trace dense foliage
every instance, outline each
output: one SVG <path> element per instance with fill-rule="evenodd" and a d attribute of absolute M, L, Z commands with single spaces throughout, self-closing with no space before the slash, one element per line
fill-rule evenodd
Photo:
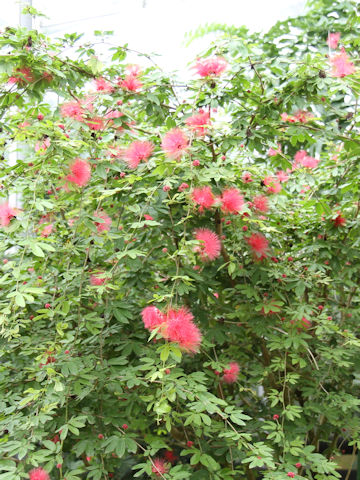
<path fill-rule="evenodd" d="M 360 26 L 354 1 L 315 0 L 306 16 L 277 23 L 266 35 L 251 35 L 243 28 L 214 26 L 204 32 L 217 31 L 216 41 L 193 66 L 193 80 L 186 83 L 163 72 L 154 64 L 141 68 L 127 63 L 128 46 L 110 46 L 111 61 L 101 63 L 95 47 L 73 33 L 55 41 L 34 30 L 8 28 L 1 34 L 1 199 L 0 206 L 1 294 L 0 307 L 1 343 L 0 480 L 48 479 L 95 479 L 165 478 L 170 479 L 337 479 L 335 456 L 341 441 L 348 441 L 355 455 L 359 440 L 359 340 L 358 335 L 360 244 L 359 154 L 360 150 L 358 99 L 360 91 L 358 66 Z"/>

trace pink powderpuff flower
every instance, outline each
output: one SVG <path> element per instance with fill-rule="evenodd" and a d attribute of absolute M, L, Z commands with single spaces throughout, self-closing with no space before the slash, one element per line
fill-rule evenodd
<path fill-rule="evenodd" d="M 6 202 L 0 205 L 0 226 L 3 227 L 8 226 L 10 223 L 11 219 L 17 215 L 17 210 L 9 206 L 8 202 Z"/>
<path fill-rule="evenodd" d="M 32 480 L 50 480 L 49 474 L 41 467 L 39 467 L 34 469 L 29 472 L 29 479 Z"/>
<path fill-rule="evenodd" d="M 186 119 L 186 124 L 192 129 L 199 135 L 201 136 L 206 134 L 207 130 L 207 128 L 210 124 L 210 113 L 203 110 L 199 110 L 198 114 L 191 116 Z"/>
<path fill-rule="evenodd" d="M 310 112 L 303 110 L 298 110 L 294 115 L 295 120 L 301 123 L 306 123 L 313 118 L 314 118 L 314 115 Z"/>
<path fill-rule="evenodd" d="M 143 309 L 141 313 L 142 318 L 145 328 L 151 331 L 158 327 L 162 325 L 166 322 L 166 318 L 164 315 L 157 307 L 153 306 L 148 306 Z"/>
<path fill-rule="evenodd" d="M 152 153 L 154 149 L 154 145 L 150 142 L 146 141 L 133 141 L 130 145 L 124 152 L 124 158 L 130 168 L 134 169 L 138 166 L 141 161 L 147 162 Z"/>
<path fill-rule="evenodd" d="M 202 228 L 195 230 L 195 237 L 200 243 L 199 247 L 195 247 L 195 252 L 199 253 L 200 257 L 203 262 L 208 261 L 216 259 L 220 255 L 221 251 L 221 242 L 217 234 L 209 229 Z"/>
<path fill-rule="evenodd" d="M 268 193 L 272 193 L 274 194 L 279 193 L 282 189 L 281 184 L 277 182 L 273 182 L 268 188 Z"/>
<path fill-rule="evenodd" d="M 274 177 L 270 176 L 266 177 L 263 180 L 264 185 L 268 187 L 268 193 L 279 193 L 281 190 L 282 189 L 280 183 Z"/>
<path fill-rule="evenodd" d="M 82 107 L 86 112 L 87 113 L 93 113 L 94 109 L 94 101 L 96 100 L 96 96 L 92 95 L 88 95 L 83 98 L 79 100 L 79 102 Z"/>
<path fill-rule="evenodd" d="M 282 171 L 278 171 L 276 174 L 277 178 L 279 182 L 284 182 L 288 181 L 290 177 L 289 176 L 286 172 Z"/>
<path fill-rule="evenodd" d="M 183 192 L 185 190 L 189 188 L 189 185 L 187 183 L 183 183 L 179 186 L 178 190 L 179 192 Z"/>
<path fill-rule="evenodd" d="M 334 49 L 336 49 L 340 40 L 341 35 L 340 32 L 337 32 L 333 33 L 329 33 L 327 40 L 327 41 L 329 48 Z"/>
<path fill-rule="evenodd" d="M 111 93 L 114 89 L 110 83 L 102 77 L 101 77 L 94 80 L 95 87 L 98 92 L 107 93 Z"/>
<path fill-rule="evenodd" d="M 281 154 L 281 146 L 282 145 L 278 144 L 278 149 L 275 149 L 271 147 L 270 149 L 269 147 L 268 154 L 270 156 L 275 156 L 279 154 L 280 152 Z"/>
<path fill-rule="evenodd" d="M 85 123 L 91 130 L 96 131 L 102 130 L 105 128 L 104 119 L 100 117 L 96 116 L 87 120 Z"/>
<path fill-rule="evenodd" d="M 309 168 L 316 168 L 320 160 L 309 156 L 307 156 L 300 162 L 304 167 Z"/>
<path fill-rule="evenodd" d="M 110 145 L 109 148 L 106 153 L 112 158 L 123 158 L 125 150 L 122 148 L 116 145 Z"/>
<path fill-rule="evenodd" d="M 330 62 L 332 66 L 332 70 L 331 74 L 333 77 L 337 77 L 342 78 L 355 72 L 355 68 L 354 64 L 350 61 L 348 56 L 346 53 L 344 48 L 342 48 L 340 53 L 337 54 L 330 58 Z"/>
<path fill-rule="evenodd" d="M 43 81 L 44 80 L 48 82 L 48 83 L 52 82 L 53 78 L 53 75 L 50 73 L 46 71 L 45 70 L 42 74 Z"/>
<path fill-rule="evenodd" d="M 220 76 L 227 68 L 228 64 L 224 58 L 220 57 L 211 57 L 213 58 L 199 59 L 198 58 L 197 62 L 193 68 L 197 71 L 195 72 L 202 77 L 216 76 Z"/>
<path fill-rule="evenodd" d="M 110 217 L 104 212 L 95 212 L 93 216 L 100 219 L 104 221 L 102 222 L 95 222 L 95 225 L 98 233 L 101 233 L 105 231 L 109 231 L 111 226 L 112 221 Z"/>
<path fill-rule="evenodd" d="M 110 119 L 119 118 L 125 115 L 124 114 L 124 113 L 120 111 L 116 110 L 110 110 L 105 114 L 105 118 Z"/>
<path fill-rule="evenodd" d="M 53 230 L 53 224 L 48 224 L 50 225 L 45 226 L 41 233 L 41 237 L 47 238 L 52 232 Z"/>
<path fill-rule="evenodd" d="M 78 217 L 74 218 L 72 218 L 68 220 L 68 226 L 71 227 L 73 226 L 78 219 Z"/>
<path fill-rule="evenodd" d="M 267 255 L 269 242 L 268 241 L 262 234 L 258 233 L 253 233 L 250 237 L 246 239 L 246 240 L 248 244 L 251 248 L 254 254 L 259 258 L 266 258 Z"/>
<path fill-rule="evenodd" d="M 144 218 L 145 220 L 149 220 L 151 221 L 155 219 L 150 215 L 146 214 L 145 214 L 144 213 Z"/>
<path fill-rule="evenodd" d="M 242 177 L 242 181 L 245 183 L 251 183 L 253 180 L 251 174 L 249 172 L 245 172 Z"/>
<path fill-rule="evenodd" d="M 106 278 L 103 278 L 103 273 L 105 272 L 99 272 L 96 274 L 94 274 L 90 276 L 90 284 L 93 286 L 101 286 L 105 284 L 107 280 Z M 102 276 L 99 276 L 100 275 Z"/>
<path fill-rule="evenodd" d="M 165 474 L 169 471 L 169 467 L 165 459 L 157 458 L 156 457 L 153 461 L 152 468 L 152 473 L 159 477 Z"/>
<path fill-rule="evenodd" d="M 124 113 L 117 110 L 109 110 L 105 115 L 106 123 L 106 127 L 110 127 L 115 129 L 119 132 L 120 132 L 124 129 L 122 125 L 117 124 L 112 120 L 124 116 Z"/>
<path fill-rule="evenodd" d="M 230 188 L 223 191 L 220 198 L 221 204 L 221 210 L 225 213 L 231 213 L 235 214 L 239 212 L 242 208 L 244 204 L 244 200 L 241 194 L 238 189 L 234 188 Z"/>
<path fill-rule="evenodd" d="M 19 128 L 25 128 L 31 125 L 28 121 L 25 121 L 19 124 L 18 125 Z"/>
<path fill-rule="evenodd" d="M 201 342 L 202 336 L 200 331 L 193 321 L 193 315 L 187 308 L 183 307 L 177 310 L 172 309 L 167 312 L 166 319 L 166 338 L 173 342 L 177 342 L 182 350 L 189 352 L 196 353 L 199 349 Z"/>
<path fill-rule="evenodd" d="M 161 146 L 164 151 L 168 157 L 173 158 L 177 160 L 187 151 L 189 143 L 188 139 L 186 135 L 180 128 L 175 128 L 166 133 L 163 139 Z"/>
<path fill-rule="evenodd" d="M 313 118 L 314 118 L 314 115 L 310 112 L 308 112 L 304 110 L 299 110 L 293 115 L 288 115 L 287 113 L 283 113 L 280 115 L 282 120 L 282 121 L 292 123 L 298 122 L 302 123 L 306 123 Z"/>
<path fill-rule="evenodd" d="M 296 120 L 294 116 L 289 115 L 285 112 L 280 114 L 281 120 L 284 122 L 294 123 Z"/>
<path fill-rule="evenodd" d="M 128 75 L 132 75 L 135 77 L 139 76 L 141 73 L 141 68 L 139 65 L 135 64 L 131 64 L 126 66 L 126 71 Z"/>
<path fill-rule="evenodd" d="M 38 151 L 40 155 L 44 155 L 45 154 L 48 147 L 50 146 L 51 142 L 49 137 L 47 137 L 44 141 L 40 142 L 40 141 L 37 142 L 35 146 L 35 150 L 37 153 Z"/>
<path fill-rule="evenodd" d="M 15 74 L 8 79 L 8 83 L 12 84 L 19 83 L 20 85 L 24 85 L 26 83 L 31 83 L 35 81 L 35 78 L 30 68 L 28 67 L 21 67 L 23 68 L 18 68 L 15 70 Z"/>
<path fill-rule="evenodd" d="M 89 163 L 85 160 L 78 158 L 71 164 L 70 169 L 71 175 L 67 175 L 66 179 L 70 182 L 82 187 L 86 185 L 89 181 L 91 177 L 91 167 Z"/>
<path fill-rule="evenodd" d="M 294 169 L 298 168 L 299 164 L 306 168 L 316 168 L 320 160 L 314 158 L 308 155 L 306 151 L 302 150 L 300 150 L 295 154 L 294 158 L 293 167 Z"/>
<path fill-rule="evenodd" d="M 83 116 L 84 112 L 83 108 L 79 101 L 74 100 L 74 101 L 67 102 L 63 104 L 60 108 L 60 112 L 63 117 L 73 118 L 75 120 L 80 122 L 83 120 Z"/>
<path fill-rule="evenodd" d="M 45 223 L 50 223 L 52 218 L 52 214 L 51 213 L 47 213 L 47 214 L 41 216 L 40 220 L 39 220 L 38 224 L 41 225 Z"/>
<path fill-rule="evenodd" d="M 342 216 L 342 214 L 341 212 L 337 212 L 339 213 L 337 217 L 331 221 L 335 222 L 334 223 L 334 226 L 339 227 L 344 226 L 346 223 L 346 218 Z"/>
<path fill-rule="evenodd" d="M 237 381 L 238 376 L 240 369 L 239 364 L 236 362 L 230 362 L 229 367 L 229 368 L 223 370 L 223 374 L 224 374 L 222 378 L 224 382 L 229 384 L 234 383 Z"/>
<path fill-rule="evenodd" d="M 215 198 L 213 194 L 210 186 L 203 186 L 205 187 L 198 188 L 194 188 L 194 189 L 191 195 L 193 202 L 200 206 L 201 211 L 204 209 L 208 209 L 212 207 L 213 206 L 215 202 Z"/>
<path fill-rule="evenodd" d="M 302 319 L 300 321 L 302 329 L 308 330 L 306 329 L 308 329 L 312 326 L 311 321 L 310 321 L 304 317 L 302 317 Z M 298 329 L 298 331 L 301 331 L 301 329 Z M 293 323 L 292 321 L 291 323 Z"/>
<path fill-rule="evenodd" d="M 130 75 L 126 75 L 124 79 L 119 81 L 118 84 L 119 84 L 121 88 L 130 92 L 137 92 L 141 89 L 142 85 L 141 81 L 137 78 L 137 75 L 129 74 Z"/>
<path fill-rule="evenodd" d="M 268 199 L 266 196 L 262 195 L 257 195 L 252 201 L 252 203 L 256 210 L 265 213 L 267 212 L 269 208 L 268 203 Z"/>

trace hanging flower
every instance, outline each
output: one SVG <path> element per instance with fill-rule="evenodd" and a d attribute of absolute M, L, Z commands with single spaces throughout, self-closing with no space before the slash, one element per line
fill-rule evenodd
<path fill-rule="evenodd" d="M 31 83 L 35 81 L 35 78 L 33 73 L 29 67 L 23 67 L 21 68 L 17 68 L 15 71 L 14 75 L 13 75 L 8 79 L 8 83 L 13 84 L 18 83 L 21 85 L 23 85 L 27 83 Z"/>
<path fill-rule="evenodd" d="M 225 213 L 231 213 L 235 214 L 239 212 L 242 208 L 244 204 L 243 196 L 241 194 L 238 189 L 234 188 L 230 188 L 223 191 L 220 198 L 221 204 L 221 210 Z"/>
<path fill-rule="evenodd" d="M 151 155 L 153 151 L 154 147 L 152 143 L 147 141 L 133 141 L 130 145 L 124 152 L 124 160 L 128 163 L 129 167 L 133 169 L 137 167 L 141 161 L 147 162 L 148 159 Z"/>
<path fill-rule="evenodd" d="M 221 251 L 221 243 L 219 238 L 217 234 L 211 230 L 204 228 L 195 230 L 195 237 L 200 243 L 199 247 L 195 247 L 195 252 L 199 253 L 200 257 L 202 261 L 208 261 L 216 259 L 220 255 Z"/>
<path fill-rule="evenodd" d="M 145 328 L 151 331 L 152 330 L 162 325 L 166 322 L 166 318 L 163 314 L 157 307 L 153 306 L 147 306 L 149 307 L 145 307 L 142 311 L 141 314 Z"/>
<path fill-rule="evenodd" d="M 83 116 L 84 112 L 83 108 L 79 101 L 71 101 L 63 104 L 60 108 L 60 112 L 63 117 L 68 117 L 81 122 L 83 120 Z"/>
<path fill-rule="evenodd" d="M 141 73 L 141 68 L 139 65 L 135 64 L 130 64 L 126 66 L 126 71 L 128 75 L 134 75 L 132 76 L 138 77 Z"/>
<path fill-rule="evenodd" d="M 85 121 L 85 123 L 91 130 L 96 131 L 103 130 L 105 127 L 104 119 L 102 117 L 96 116 Z"/>
<path fill-rule="evenodd" d="M 131 74 L 127 75 L 126 75 L 124 79 L 119 81 L 119 85 L 125 90 L 136 93 L 137 92 L 141 89 L 142 85 L 141 81 L 138 79 L 136 75 Z"/>
<path fill-rule="evenodd" d="M 191 197 L 194 203 L 200 206 L 201 211 L 204 209 L 208 209 L 212 207 L 213 206 L 215 202 L 215 198 L 213 194 L 210 186 L 203 186 L 205 187 L 200 187 L 194 188 L 193 193 L 192 191 Z"/>
<path fill-rule="evenodd" d="M 336 49 L 338 45 L 341 36 L 340 32 L 336 32 L 334 33 L 329 33 L 327 41 L 329 48 L 334 49 Z"/>
<path fill-rule="evenodd" d="M 269 156 L 275 156 L 281 153 L 281 146 L 282 145 L 278 144 L 278 149 L 275 149 L 271 147 L 269 148 L 268 153 Z"/>
<path fill-rule="evenodd" d="M 51 142 L 49 137 L 46 138 L 46 139 L 41 142 L 42 141 L 38 141 L 35 146 L 35 151 L 39 153 L 40 155 L 44 155 L 49 146 L 50 146 Z"/>
<path fill-rule="evenodd" d="M 187 151 L 189 144 L 188 139 L 186 135 L 180 128 L 175 128 L 166 133 L 163 139 L 161 146 L 165 152 L 167 156 L 171 158 L 178 159 Z"/>
<path fill-rule="evenodd" d="M 279 182 L 274 177 L 270 176 L 266 177 L 263 180 L 264 185 L 268 187 L 268 193 L 278 193 L 280 192 L 282 188 Z"/>
<path fill-rule="evenodd" d="M 354 64 L 350 61 L 348 56 L 346 53 L 344 48 L 342 48 L 340 53 L 337 54 L 330 58 L 330 62 L 332 66 L 332 70 L 331 74 L 333 77 L 337 77 L 342 78 L 348 75 L 355 73 L 355 68 Z"/>
<path fill-rule="evenodd" d="M 268 241 L 262 234 L 258 233 L 253 233 L 250 237 L 246 239 L 246 240 L 248 244 L 251 248 L 254 254 L 259 258 L 265 258 L 267 255 L 269 242 Z"/>
<path fill-rule="evenodd" d="M 199 110 L 198 114 L 191 116 L 186 119 L 186 124 L 192 129 L 199 135 L 205 135 L 207 131 L 207 128 L 210 124 L 210 113 L 205 111 L 201 109 L 202 110 Z"/>
<path fill-rule="evenodd" d="M 238 363 L 236 362 L 230 362 L 229 366 L 228 368 L 223 370 L 223 376 L 222 378 L 224 382 L 229 384 L 234 383 L 236 382 L 239 374 L 240 368 Z"/>
<path fill-rule="evenodd" d="M 293 114 L 295 115 L 288 115 L 287 113 L 283 113 L 280 115 L 282 120 L 282 121 L 292 123 L 298 122 L 302 123 L 306 123 L 313 118 L 314 118 L 314 115 L 310 112 L 303 110 L 298 110 L 298 111 Z"/>
<path fill-rule="evenodd" d="M 228 64 L 224 58 L 220 57 L 211 57 L 213 58 L 198 59 L 194 67 L 193 67 L 196 71 L 196 73 L 202 77 L 206 77 L 219 76 L 228 68 Z"/>
<path fill-rule="evenodd" d="M 293 168 L 294 169 L 298 168 L 299 164 L 306 168 L 316 168 L 320 160 L 316 159 L 315 158 L 308 155 L 306 151 L 302 150 L 301 150 L 296 153 L 294 157 Z"/>
<path fill-rule="evenodd" d="M 251 183 L 253 181 L 251 173 L 247 172 L 245 172 L 242 176 L 242 181 L 245 183 Z"/>
<path fill-rule="evenodd" d="M 41 237 L 47 238 L 52 232 L 53 230 L 53 224 L 48 224 L 50 225 L 45 226 L 43 230 L 41 232 Z"/>
<path fill-rule="evenodd" d="M 257 195 L 252 201 L 252 203 L 256 210 L 265 213 L 267 212 L 269 208 L 268 203 L 268 199 L 266 196 L 262 195 Z"/>
<path fill-rule="evenodd" d="M 10 223 L 11 219 L 17 215 L 17 209 L 15 209 L 9 206 L 8 202 L 6 202 L 0 205 L 0 226 L 3 227 L 8 226 Z"/>
<path fill-rule="evenodd" d="M 102 77 L 98 78 L 97 77 L 94 81 L 95 87 L 98 92 L 107 93 L 111 93 L 114 89 L 112 85 L 106 80 Z"/>
<path fill-rule="evenodd" d="M 284 182 L 288 181 L 290 177 L 289 176 L 286 172 L 282 171 L 278 171 L 276 174 L 277 178 L 279 182 Z"/>
<path fill-rule="evenodd" d="M 301 123 L 306 123 L 313 118 L 314 118 L 314 115 L 312 113 L 305 110 L 298 110 L 294 115 L 295 120 Z"/>
<path fill-rule="evenodd" d="M 77 158 L 70 167 L 71 174 L 67 175 L 66 179 L 70 182 L 82 187 L 86 185 L 91 177 L 91 167 L 89 163 L 85 160 Z"/>
<path fill-rule="evenodd" d="M 102 222 L 95 222 L 95 225 L 98 233 L 101 233 L 105 231 L 109 231 L 111 226 L 112 222 L 111 218 L 104 212 L 95 212 L 93 217 L 103 220 Z"/>
<path fill-rule="evenodd" d="M 34 469 L 29 472 L 29 479 L 32 480 L 50 480 L 49 474 L 41 467 L 39 467 Z"/>
<path fill-rule="evenodd" d="M 166 319 L 166 338 L 173 342 L 177 342 L 182 350 L 194 353 L 198 351 L 201 343 L 202 336 L 200 331 L 193 321 L 193 316 L 191 312 L 184 307 L 177 310 L 172 309 L 167 312 Z"/>
<path fill-rule="evenodd" d="M 341 227 L 345 225 L 346 223 L 346 218 L 342 216 L 342 213 L 340 212 L 338 212 L 338 214 L 336 218 L 332 220 L 334 222 L 334 226 L 339 227 Z"/>
<path fill-rule="evenodd" d="M 104 272 L 99 271 L 97 274 L 92 274 L 90 277 L 90 284 L 93 286 L 101 286 L 105 284 L 107 280 L 107 279 L 103 277 Z"/>
<path fill-rule="evenodd" d="M 165 474 L 169 471 L 169 467 L 165 459 L 157 458 L 156 457 L 153 461 L 152 469 L 151 469 L 154 474 L 159 477 Z"/>

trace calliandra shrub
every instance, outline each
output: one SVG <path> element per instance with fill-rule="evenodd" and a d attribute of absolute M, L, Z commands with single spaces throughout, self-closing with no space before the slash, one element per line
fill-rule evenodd
<path fill-rule="evenodd" d="M 337 480 L 336 458 L 346 441 L 355 454 L 359 444 L 359 235 L 359 61 L 357 5 L 351 1 L 315 0 L 306 15 L 278 23 L 266 34 L 250 34 L 245 27 L 210 25 L 192 34 L 192 38 L 211 31 L 217 39 L 189 68 L 190 81 L 179 80 L 140 58 L 141 67 L 127 60 L 128 46 L 110 46 L 111 60 L 103 65 L 98 59 L 96 46 L 71 33 L 54 41 L 33 30 L 6 28 L 1 35 L 0 146 L 2 154 L 0 192 L 0 392 L 0 480 L 40 479 L 63 480 L 153 478 L 203 480 L 267 479 Z M 16 163 L 8 161 L 16 148 L 20 151 Z M 108 33 L 96 32 L 106 46 Z"/>

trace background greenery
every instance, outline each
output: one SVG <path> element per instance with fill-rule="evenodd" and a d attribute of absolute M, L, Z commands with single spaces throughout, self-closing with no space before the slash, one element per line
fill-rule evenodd
<path fill-rule="evenodd" d="M 333 479 L 339 476 L 332 456 L 341 451 L 339 438 L 348 441 L 355 455 L 359 440 L 359 245 L 359 73 L 338 79 L 330 75 L 328 32 L 341 32 L 341 44 L 358 67 L 360 29 L 356 2 L 319 0 L 310 2 L 308 15 L 278 23 L 265 35 L 251 35 L 243 28 L 213 25 L 192 33 L 191 38 L 216 31 L 216 40 L 202 56 L 222 55 L 230 66 L 220 78 L 198 79 L 185 83 L 153 66 L 144 70 L 139 93 L 126 92 L 115 83 L 125 73 L 128 46 L 110 46 L 112 61 L 103 66 L 96 57 L 96 45 L 82 44 L 78 33 L 53 41 L 34 31 L 7 29 L 1 36 L 1 196 L 17 193 L 22 208 L 10 225 L 1 229 L 2 274 L 1 279 L 1 399 L 0 480 L 20 480 L 35 466 L 42 465 L 54 480 L 149 478 L 155 458 L 176 458 L 164 479 L 285 479 L 291 471 L 300 479 Z M 141 319 L 141 309 L 152 303 L 160 308 L 187 305 L 204 336 L 199 354 L 182 353 L 176 344 L 150 339 Z M 189 195 L 193 188 L 209 184 L 218 195 L 225 187 L 237 186 L 249 202 L 258 194 L 268 195 L 270 211 L 262 217 L 246 203 L 241 215 L 223 215 L 217 207 L 199 214 Z M 94 93 L 95 116 L 103 117 L 110 108 L 125 114 L 98 131 L 60 115 L 58 104 L 83 97 L 100 75 L 111 81 L 115 88 L 112 93 Z M 191 149 L 178 162 L 165 156 L 160 146 L 165 133 L 176 126 L 185 129 L 185 119 L 199 109 L 211 109 L 213 124 L 205 137 L 192 136 Z M 222 257 L 203 265 L 195 254 L 194 228 L 207 227 L 224 236 Z M 296 169 L 278 194 L 269 194 L 262 180 L 280 170 L 287 170 L 300 149 L 321 160 L 316 169 Z M 156 147 L 149 161 L 132 170 L 110 154 L 138 139 L 153 142 Z M 84 188 L 62 188 L 71 162 L 77 157 L 87 158 L 93 164 L 91 181 Z M 256 261 L 245 238 L 258 231 L 265 235 L 271 247 L 267 259 Z M 222 372 L 234 360 L 240 365 L 238 382 L 227 386 L 215 372 Z M 102 208 L 112 219 L 111 230 L 98 233 L 94 213 Z M 281 113 L 312 112 L 314 118 L 306 123 L 281 121 Z M 7 83 L 18 67 L 31 69 L 33 80 Z M 104 286 L 91 286 L 90 275 L 102 271 L 108 280 Z M 40 221 L 46 214 L 45 224 L 53 224 L 52 234 L 42 238 Z M 9 166 L 9 156 L 15 141 L 19 154 L 16 163 Z M 45 151 L 35 151 L 35 144 L 49 138 L 51 143 Z M 268 156 L 268 149 L 282 145 L 282 154 Z M 335 226 L 339 211 L 346 220 L 345 225 Z M 245 171 L 252 175 L 252 183 L 242 181 Z M 181 183 L 190 187 L 179 192 Z"/>

